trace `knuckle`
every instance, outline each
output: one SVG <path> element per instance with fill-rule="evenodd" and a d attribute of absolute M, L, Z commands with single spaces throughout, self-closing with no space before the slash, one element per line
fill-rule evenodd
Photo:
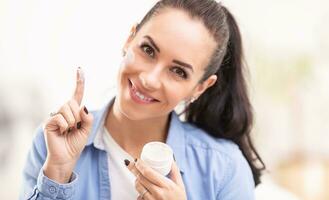
<path fill-rule="evenodd" d="M 70 127 L 71 127 L 75 125 L 75 120 L 71 117 L 70 116 L 67 122 Z"/>
<path fill-rule="evenodd" d="M 63 131 L 68 129 L 68 125 L 66 124 L 65 124 L 61 126 L 63 130 Z"/>
<path fill-rule="evenodd" d="M 64 116 L 58 116 L 58 121 L 59 125 L 65 128 L 67 128 L 69 125 L 63 117 Z"/>
<path fill-rule="evenodd" d="M 74 108 L 78 108 L 79 107 L 78 102 L 74 99 L 70 99 L 69 102 L 70 107 L 73 109 Z"/>
<path fill-rule="evenodd" d="M 68 102 L 69 105 L 74 105 L 75 100 L 74 99 L 70 99 Z"/>
<path fill-rule="evenodd" d="M 69 100 L 62 106 L 65 107 L 67 109 L 71 108 L 70 107 L 71 100 Z"/>
<path fill-rule="evenodd" d="M 65 104 L 63 105 L 62 105 L 59 109 L 57 113 L 62 114 L 65 110 L 66 106 L 64 106 L 67 104 Z"/>

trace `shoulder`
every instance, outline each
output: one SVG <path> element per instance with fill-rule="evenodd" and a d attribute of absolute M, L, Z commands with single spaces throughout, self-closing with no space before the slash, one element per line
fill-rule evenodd
<path fill-rule="evenodd" d="M 229 140 L 225 139 L 221 139 L 212 137 L 205 131 L 201 129 L 190 123 L 183 122 L 182 121 L 185 133 L 186 143 L 187 152 L 192 151 L 194 155 L 199 157 L 198 162 L 207 162 L 203 164 L 202 163 L 198 166 L 207 166 L 207 170 L 211 170 L 213 174 L 210 174 L 210 176 L 214 177 L 217 187 L 217 191 L 219 196 L 224 194 L 222 193 L 231 193 L 235 190 L 236 191 L 235 187 L 241 187 L 243 191 L 239 191 L 247 196 L 252 196 L 254 188 L 254 184 L 253 177 L 250 167 L 246 159 L 237 145 L 233 142 Z"/>
<path fill-rule="evenodd" d="M 202 152 L 208 155 L 210 154 L 214 157 L 212 158 L 216 158 L 221 162 L 219 163 L 229 167 L 229 169 L 242 163 L 247 164 L 245 169 L 249 169 L 249 166 L 245 158 L 242 153 L 237 144 L 227 139 L 215 138 L 210 135 L 204 130 L 194 125 L 189 123 L 183 122 L 183 126 L 185 131 L 186 144 L 187 148 L 191 148 L 197 150 L 198 152 Z"/>
<path fill-rule="evenodd" d="M 239 157 L 240 154 L 241 156 L 241 152 L 238 146 L 233 142 L 229 140 L 225 139 L 215 138 L 210 135 L 204 130 L 198 127 L 193 124 L 185 122 L 182 122 L 185 133 L 185 135 L 187 146 L 193 147 L 194 148 L 198 148 L 207 149 L 216 153 L 221 154 L 226 157 L 231 157 L 233 160 L 233 157 Z"/>

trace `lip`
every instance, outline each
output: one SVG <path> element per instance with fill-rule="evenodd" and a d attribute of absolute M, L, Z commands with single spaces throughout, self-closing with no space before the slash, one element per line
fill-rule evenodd
<path fill-rule="evenodd" d="M 135 83 L 134 83 L 129 79 L 128 78 L 129 89 L 130 95 L 132 99 L 136 102 L 140 104 L 149 104 L 157 102 L 159 102 L 160 101 L 156 99 L 142 90 L 141 87 L 140 87 Z M 146 101 L 141 99 L 136 95 L 136 91 L 137 91 L 141 94 L 145 96 L 146 98 L 150 98 L 153 100 L 149 101 Z"/>

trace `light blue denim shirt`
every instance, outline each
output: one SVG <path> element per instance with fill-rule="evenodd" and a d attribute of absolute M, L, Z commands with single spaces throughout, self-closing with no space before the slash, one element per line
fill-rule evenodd
<path fill-rule="evenodd" d="M 170 126 L 166 143 L 172 147 L 179 168 L 184 182 L 188 200 L 250 200 L 254 199 L 254 182 L 250 167 L 236 144 L 230 141 L 222 139 L 214 139 L 205 132 L 193 125 L 181 121 L 176 113 L 172 111 L 170 119 Z M 94 118 L 93 127 L 87 143 L 75 167 L 71 182 L 66 184 L 60 184 L 46 177 L 43 173 L 42 167 L 46 158 L 47 152 L 43 131 L 41 125 L 37 130 L 23 170 L 23 181 L 19 199 L 30 199 L 49 200 L 54 199 L 87 200 L 111 200 L 111 184 L 116 184 L 111 182 L 109 175 L 107 157 L 107 153 L 103 150 L 96 147 L 94 143 L 96 134 L 102 125 L 102 119 L 107 113 L 109 106 L 113 103 L 113 99 L 102 109 L 97 111 L 93 111 Z"/>

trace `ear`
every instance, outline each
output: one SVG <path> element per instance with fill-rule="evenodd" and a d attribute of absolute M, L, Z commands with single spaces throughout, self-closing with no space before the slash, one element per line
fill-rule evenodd
<path fill-rule="evenodd" d="M 134 38 L 136 35 L 138 23 L 135 23 L 131 28 L 130 33 L 124 45 L 123 51 L 126 51 L 128 48 L 131 42 Z"/>
<path fill-rule="evenodd" d="M 217 80 L 217 75 L 211 75 L 208 79 L 203 82 L 198 84 L 195 88 L 193 92 L 192 97 L 198 98 L 203 92 L 207 90 L 207 89 L 215 84 Z"/>

